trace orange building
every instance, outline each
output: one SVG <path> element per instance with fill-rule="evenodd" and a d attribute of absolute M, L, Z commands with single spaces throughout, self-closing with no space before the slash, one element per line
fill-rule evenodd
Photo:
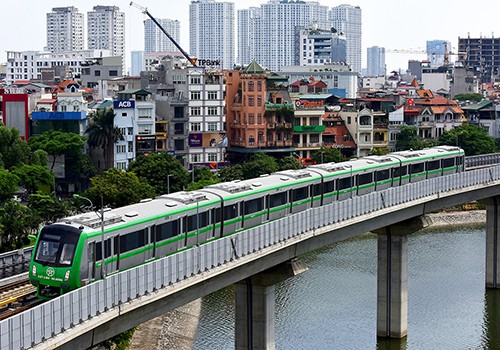
<path fill-rule="evenodd" d="M 267 152 L 265 153 L 293 152 L 292 141 L 294 110 L 288 91 L 288 79 L 265 70 L 254 61 L 242 70 L 226 71 L 226 117 L 228 144 L 228 153 L 244 153 Z"/>

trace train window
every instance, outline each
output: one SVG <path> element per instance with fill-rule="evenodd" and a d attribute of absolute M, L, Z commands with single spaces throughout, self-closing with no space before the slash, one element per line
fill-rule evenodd
<path fill-rule="evenodd" d="M 313 190 L 313 196 L 317 196 L 322 194 L 322 185 L 320 184 L 315 184 L 315 186 L 314 184 L 312 188 Z"/>
<path fill-rule="evenodd" d="M 393 177 L 399 177 L 407 175 L 407 166 L 403 166 L 392 169 L 394 173 Z"/>
<path fill-rule="evenodd" d="M 271 208 L 279 206 L 284 204 L 287 203 L 287 197 L 286 192 L 280 192 L 282 193 L 277 193 L 270 196 L 270 206 Z"/>
<path fill-rule="evenodd" d="M 308 189 L 307 187 L 303 187 L 301 188 L 293 189 L 292 197 L 292 201 L 297 201 L 302 200 L 308 197 Z"/>
<path fill-rule="evenodd" d="M 358 186 L 365 185 L 373 182 L 373 173 L 365 173 L 363 174 L 359 174 L 358 177 Z"/>
<path fill-rule="evenodd" d="M 244 202 L 244 213 L 245 215 L 257 212 L 262 210 L 263 208 L 263 200 L 262 198 L 259 198 L 255 199 Z"/>
<path fill-rule="evenodd" d="M 222 221 L 221 220 L 221 209 L 222 208 L 218 207 L 214 209 L 214 223 Z"/>
<path fill-rule="evenodd" d="M 105 241 L 105 258 L 109 258 L 111 255 L 111 241 L 112 240 L 108 239 L 106 240 Z M 97 242 L 96 247 L 96 258 L 97 260 L 101 260 L 102 258 L 102 246 L 101 242 Z"/>
<path fill-rule="evenodd" d="M 440 161 L 438 160 L 434 160 L 432 161 L 428 161 L 426 164 L 427 171 L 430 171 L 440 169 Z"/>
<path fill-rule="evenodd" d="M 456 161 L 457 166 L 460 165 L 464 164 L 463 163 L 463 157 L 458 157 L 457 156 Z"/>
<path fill-rule="evenodd" d="M 333 180 L 331 181 L 324 182 L 324 193 L 330 193 L 334 191 L 334 182 Z"/>
<path fill-rule="evenodd" d="M 452 167 L 455 165 L 454 162 L 454 158 L 446 158 L 442 160 L 443 168 L 447 168 Z"/>
<path fill-rule="evenodd" d="M 120 253 L 124 253 L 135 249 L 141 247 L 143 247 L 145 243 L 144 239 L 145 237 L 145 233 L 143 229 L 138 231 L 137 231 L 127 234 L 120 236 Z"/>
<path fill-rule="evenodd" d="M 208 212 L 204 211 L 205 212 L 200 212 L 197 214 L 192 215 L 187 217 L 188 223 L 188 232 L 191 231 L 195 230 L 199 227 L 204 227 L 208 225 Z"/>
<path fill-rule="evenodd" d="M 348 178 L 343 178 L 338 180 L 338 190 L 343 190 L 352 187 L 352 178 L 350 177 L 346 177 Z"/>
<path fill-rule="evenodd" d="M 385 169 L 387 170 L 380 170 L 376 172 L 376 181 L 381 181 L 389 179 L 390 175 L 389 174 L 389 169 Z"/>
<path fill-rule="evenodd" d="M 179 220 L 177 219 L 157 226 L 156 229 L 156 242 L 161 241 L 166 239 L 180 234 L 180 229 Z"/>
<path fill-rule="evenodd" d="M 227 220 L 235 218 L 237 215 L 237 206 L 236 204 L 232 204 L 224 207 L 224 220 L 227 221 Z"/>
<path fill-rule="evenodd" d="M 419 163 L 415 164 L 411 164 L 410 167 L 410 174 L 415 174 L 420 173 L 424 171 L 424 163 Z"/>

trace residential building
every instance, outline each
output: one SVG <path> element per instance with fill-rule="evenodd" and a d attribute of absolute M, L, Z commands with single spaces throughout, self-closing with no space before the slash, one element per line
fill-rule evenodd
<path fill-rule="evenodd" d="M 226 2 L 217 2 L 213 0 L 199 0 L 197 1 L 192 1 L 189 6 L 190 30 L 190 56 L 219 63 L 218 67 L 227 69 L 232 68 L 235 63 L 235 16 L 234 3 Z"/>
<path fill-rule="evenodd" d="M 271 153 L 276 155 L 293 152 L 293 142 L 292 138 L 294 114 L 294 110 L 288 90 L 288 79 L 264 69 L 254 61 L 242 70 L 226 71 L 226 116 L 228 145 L 228 153 L 235 158 L 259 152 Z"/>
<path fill-rule="evenodd" d="M 449 53 L 452 47 L 450 42 L 445 40 L 432 40 L 426 42 L 427 61 L 430 61 L 431 67 L 436 68 L 445 65 L 449 65 Z"/>
<path fill-rule="evenodd" d="M 303 66 L 283 66 L 278 73 L 292 82 L 299 80 L 307 79 L 317 81 L 323 81 L 328 87 L 327 93 L 342 97 L 355 98 L 358 90 L 358 74 L 352 71 L 346 63 L 339 63 L 320 64 Z"/>
<path fill-rule="evenodd" d="M 491 37 L 491 38 L 484 37 L 472 38 L 469 36 L 466 38 L 458 38 L 458 50 L 459 58 L 467 69 L 472 68 L 477 72 L 476 76 L 480 78 L 480 83 L 494 82 L 499 79 L 500 59 L 500 38 Z"/>
<path fill-rule="evenodd" d="M 367 48 L 367 76 L 386 76 L 385 52 L 385 48 L 380 47 L 375 46 Z"/>
<path fill-rule="evenodd" d="M 179 50 L 175 45 L 151 19 L 146 19 L 144 22 L 144 53 L 157 52 L 171 52 Z M 155 19 L 171 37 L 179 44 L 180 42 L 180 23 L 178 20 L 164 19 L 159 19 Z"/>
<path fill-rule="evenodd" d="M 73 6 L 68 7 L 62 7 L 52 8 L 52 12 L 46 14 L 47 22 L 46 30 L 47 32 L 47 50 L 50 52 L 57 53 L 71 51 L 79 51 L 84 50 L 84 17 L 82 13 L 78 12 L 78 9 Z"/>
<path fill-rule="evenodd" d="M 151 93 L 142 89 L 132 89 L 118 92 L 116 98 L 113 102 L 113 106 L 115 113 L 115 126 L 120 129 L 124 138 L 118 141 L 114 144 L 113 167 L 126 170 L 131 162 L 138 156 L 155 152 L 156 137 L 155 132 L 155 103 L 152 98 Z"/>
<path fill-rule="evenodd" d="M 112 56 L 110 57 L 99 57 L 90 59 L 81 64 L 81 73 L 80 77 L 82 86 L 99 90 L 100 81 L 114 79 L 122 77 L 123 74 L 122 69 L 123 65 L 122 56 Z M 99 99 L 105 99 L 104 95 L 102 93 L 96 97 Z"/>
<path fill-rule="evenodd" d="M 309 65 L 325 64 L 330 63 L 346 62 L 346 37 L 342 34 L 338 33 L 335 29 L 325 30 L 317 29 L 315 24 L 312 29 L 300 29 L 296 43 L 296 55 L 294 64 L 302 66 Z"/>
<path fill-rule="evenodd" d="M 7 85 L 12 85 L 16 80 L 38 81 L 42 81 L 47 84 L 53 84 L 54 81 L 50 82 L 44 79 L 44 71 L 52 70 L 51 76 L 55 78 L 57 83 L 69 79 L 79 76 L 82 72 L 82 66 L 92 59 L 111 56 L 109 50 L 83 50 L 81 51 L 72 51 L 56 53 L 33 51 L 25 51 L 21 52 L 7 51 L 7 75 L 5 80 Z"/>
<path fill-rule="evenodd" d="M 238 38 L 243 40 L 238 50 L 239 64 L 248 65 L 254 60 L 271 71 L 279 71 L 281 67 L 294 65 L 297 51 L 297 28 L 310 28 L 315 24 L 319 30 L 330 30 L 331 26 L 328 20 L 328 6 L 322 6 L 317 2 L 278 0 L 271 0 L 266 4 L 262 4 L 260 8 L 252 8 L 248 10 L 238 10 L 239 20 L 238 25 Z"/>
<path fill-rule="evenodd" d="M 362 55 L 362 9 L 358 6 L 353 6 L 344 4 L 332 8 L 330 12 L 330 21 L 331 25 L 328 27 L 333 27 L 339 32 L 343 33 L 346 37 L 347 49 L 346 47 L 347 55 L 347 62 L 351 67 L 354 72 L 361 73 Z"/>
<path fill-rule="evenodd" d="M 119 6 L 94 6 L 93 11 L 87 12 L 87 33 L 88 49 L 102 49 L 109 50 L 111 56 L 121 56 L 124 63 L 125 59 L 125 14 L 119 11 Z"/>

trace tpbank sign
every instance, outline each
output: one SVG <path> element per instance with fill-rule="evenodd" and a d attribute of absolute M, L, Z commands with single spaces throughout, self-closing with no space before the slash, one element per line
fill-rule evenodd
<path fill-rule="evenodd" d="M 113 105 L 114 109 L 127 108 L 135 108 L 135 101 L 133 100 L 124 100 L 122 101 L 113 101 L 114 107 Z"/>

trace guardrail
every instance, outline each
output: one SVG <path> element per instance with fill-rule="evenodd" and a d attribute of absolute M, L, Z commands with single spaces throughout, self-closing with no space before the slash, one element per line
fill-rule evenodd
<path fill-rule="evenodd" d="M 31 246 L 8 252 L 0 254 L 0 279 L 2 279 L 16 275 L 28 271 L 29 265 L 31 259 L 31 255 L 33 250 L 33 246 Z"/>
<path fill-rule="evenodd" d="M 494 167 L 440 177 L 368 194 L 308 210 L 190 249 L 111 276 L 81 288 L 22 313 L 0 322 L 0 350 L 27 349 L 43 343 L 43 341 L 101 314 L 117 308 L 130 301 L 196 275 L 203 271 L 208 271 L 220 265 L 274 245 L 307 232 L 379 210 L 413 201 L 436 194 L 500 180 L 500 167 Z"/>
<path fill-rule="evenodd" d="M 492 154 L 487 154 L 475 156 L 470 156 L 465 158 L 465 164 L 467 170 L 467 168 L 471 168 L 484 167 L 490 165 L 500 164 L 500 153 L 490 153 Z"/>

